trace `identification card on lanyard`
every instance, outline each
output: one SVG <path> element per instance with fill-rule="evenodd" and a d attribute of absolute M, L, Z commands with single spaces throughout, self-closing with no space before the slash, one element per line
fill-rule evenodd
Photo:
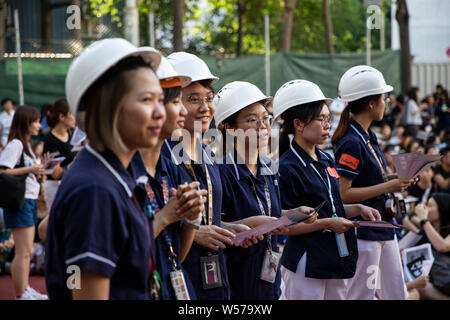
<path fill-rule="evenodd" d="M 219 260 L 219 255 L 210 255 L 208 256 L 200 257 L 200 261 L 201 271 L 202 277 L 203 289 L 210 289 L 220 287 L 222 286 L 221 272 Z"/>
<path fill-rule="evenodd" d="M 276 276 L 280 259 L 282 254 L 272 250 L 272 239 L 271 235 L 267 235 L 267 243 L 268 247 L 264 255 L 260 276 L 260 279 L 274 284 Z M 249 182 L 257 201 L 260 208 L 261 214 L 266 216 L 271 216 L 271 208 L 272 210 L 271 202 L 270 193 L 266 179 L 264 176 L 264 188 L 265 194 L 268 210 L 268 215 L 265 211 L 262 203 L 257 194 L 256 187 L 251 177 L 248 177 Z"/>
<path fill-rule="evenodd" d="M 332 192 L 330 179 L 327 170 L 325 170 L 325 173 L 327 178 L 327 182 L 326 184 L 323 178 L 313 164 L 311 162 L 311 166 L 316 173 L 322 181 L 327 189 L 330 200 L 332 207 L 333 213 L 332 218 L 338 218 L 338 215 L 337 215 L 333 197 Z M 338 250 L 340 258 L 341 257 L 345 257 L 349 255 L 349 253 L 344 233 L 335 233 L 335 236 Z"/>
<path fill-rule="evenodd" d="M 222 286 L 222 282 L 220 265 L 219 260 L 219 255 L 210 255 L 206 256 L 200 257 L 200 263 L 202 278 L 203 290 L 210 289 L 220 287 Z M 205 174 L 207 182 L 208 200 L 208 212 L 204 211 L 203 218 L 202 220 L 204 225 L 212 225 L 213 215 L 213 187 L 207 166 L 205 163 Z M 183 163 L 189 172 L 192 177 L 194 181 L 199 181 L 196 176 L 194 169 L 190 163 Z"/>
<path fill-rule="evenodd" d="M 172 270 L 170 274 L 171 283 L 177 300 L 190 300 L 189 294 L 183 273 L 183 272 L 179 267 L 177 263 L 177 256 L 173 249 L 172 240 L 169 233 L 167 229 L 164 229 L 162 232 L 163 237 L 169 251 L 169 255 L 168 258 L 172 265 Z M 147 196 L 150 203 L 148 207 L 149 215 L 155 215 L 161 210 L 157 202 L 155 194 L 152 189 L 149 183 L 146 181 L 145 187 L 147 192 Z M 163 191 L 164 205 L 168 203 L 169 197 L 169 184 L 168 179 L 166 176 L 162 178 L 162 187 Z"/>

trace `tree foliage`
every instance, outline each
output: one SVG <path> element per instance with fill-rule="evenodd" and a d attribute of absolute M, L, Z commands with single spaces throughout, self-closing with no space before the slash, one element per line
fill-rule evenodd
<path fill-rule="evenodd" d="M 228 55 L 235 55 L 238 38 L 238 27 L 237 0 L 203 0 L 206 7 L 199 4 L 203 1 L 185 0 L 184 23 L 183 33 L 185 50 L 199 54 Z M 271 53 L 281 51 L 282 39 L 284 0 L 247 0 L 240 2 L 245 4 L 245 11 L 243 17 L 243 37 L 241 50 L 244 55 L 264 53 L 264 14 L 268 13 L 270 21 L 270 35 Z M 335 52 L 361 52 L 365 50 L 365 24 L 367 12 L 367 7 L 359 0 L 329 0 L 333 31 L 333 39 Z M 322 1 L 314 0 L 297 0 L 294 16 L 292 35 L 291 52 L 301 52 L 305 53 L 320 52 L 327 53 L 323 16 Z M 168 0 L 137 0 L 140 16 L 141 44 L 148 44 L 149 33 L 148 20 L 148 10 L 153 10 L 155 14 L 156 40 L 156 47 L 166 52 L 172 51 L 173 14 L 172 1 Z M 122 24 L 124 0 L 89 0 L 93 14 L 98 17 L 109 15 L 115 23 Z M 386 43 L 390 43 L 390 12 L 389 1 L 384 0 L 382 6 L 385 17 Z M 379 48 L 379 30 L 372 30 L 372 48 Z"/>

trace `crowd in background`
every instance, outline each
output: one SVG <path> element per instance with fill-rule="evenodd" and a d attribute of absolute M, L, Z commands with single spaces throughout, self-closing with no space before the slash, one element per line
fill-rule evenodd
<path fill-rule="evenodd" d="M 440 162 L 422 174 L 418 183 L 403 191 L 405 198 L 417 198 L 408 204 L 408 213 L 401 222 L 406 228 L 396 233 L 399 240 L 408 232 L 424 233 L 421 223 L 421 204 L 425 203 L 435 195 L 441 193 L 450 194 L 450 104 L 448 90 L 437 84 L 435 93 L 422 94 L 418 88 L 411 88 L 408 92 L 395 95 L 390 93 L 383 119 L 373 124 L 372 128 L 377 135 L 381 149 L 388 163 L 388 173 L 395 173 L 391 155 L 420 151 L 426 154 L 441 154 L 442 158 Z M 36 117 L 39 134 L 33 138 L 33 144 L 28 157 L 33 162 L 32 169 L 36 177 L 34 182 L 42 185 L 36 198 L 37 216 L 27 237 L 34 239 L 31 247 L 22 244 L 26 240 L 15 238 L 13 232 L 5 227 L 2 208 L 0 211 L 0 274 L 10 273 L 15 253 L 20 253 L 22 260 L 32 262 L 23 272 L 42 275 L 44 271 L 44 250 L 43 241 L 46 233 L 39 232 L 38 226 L 46 217 L 51 206 L 61 179 L 76 155 L 69 142 L 75 127 L 75 121 L 64 98 L 43 106 L 39 112 L 36 108 L 25 107 L 30 116 Z M 11 140 L 8 136 L 16 108 L 13 100 L 6 98 L 1 101 L 0 127 L 1 139 L 0 152 L 9 150 L 7 145 Z M 46 155 L 56 151 L 66 158 L 51 175 L 43 175 L 43 165 Z M 332 115 L 331 132 L 335 130 L 339 122 L 339 117 L 346 104 L 336 99 L 329 106 Z M 449 228 L 444 221 L 449 222 L 448 199 L 440 200 L 438 195 L 436 202 L 440 207 L 441 227 Z M 425 277 L 407 288 L 419 291 L 427 286 L 429 280 Z M 321 148 L 333 155 L 331 144 L 328 140 Z M 30 288 L 29 294 L 39 298 L 39 294 Z M 18 240 L 21 244 L 17 251 Z M 449 235 L 446 230 L 442 235 Z M 417 291 L 412 294 L 420 295 Z M 433 237 L 427 234 L 429 239 Z"/>

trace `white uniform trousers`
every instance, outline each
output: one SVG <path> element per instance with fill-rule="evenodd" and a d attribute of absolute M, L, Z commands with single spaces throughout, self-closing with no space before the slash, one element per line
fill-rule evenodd
<path fill-rule="evenodd" d="M 310 278 L 305 276 L 307 253 L 305 253 L 300 260 L 295 273 L 287 269 L 283 266 L 281 266 L 282 285 L 281 288 L 282 292 L 279 300 L 341 300 L 346 299 L 348 282 L 348 279 L 322 279 Z"/>
<path fill-rule="evenodd" d="M 405 283 L 398 243 L 396 237 L 394 240 L 386 241 L 370 241 L 357 239 L 359 257 L 357 263 L 356 274 L 349 282 L 349 287 L 347 299 L 356 300 L 376 300 L 375 291 L 379 299 L 384 300 L 404 300 L 408 295 Z"/>

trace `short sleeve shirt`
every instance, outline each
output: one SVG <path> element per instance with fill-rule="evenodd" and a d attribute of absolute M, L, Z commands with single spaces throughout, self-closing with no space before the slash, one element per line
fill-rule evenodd
<path fill-rule="evenodd" d="M 137 189 L 132 164 L 126 170 L 120 161 L 112 152 L 106 151 L 100 154 L 108 164 L 113 168 L 122 181 L 118 180 L 105 166 L 102 162 L 85 148 L 79 155 L 63 179 L 51 210 L 47 232 L 45 272 L 47 290 L 51 299 L 71 299 L 71 293 L 67 284 L 71 273 L 70 268 L 75 268 L 81 271 L 89 271 L 110 278 L 110 299 L 133 299 L 138 300 L 150 298 L 150 263 L 151 251 L 154 247 L 153 234 L 148 232 L 146 218 L 136 203 L 144 203 L 145 195 Z M 123 184 L 130 190 L 137 201 L 134 202 Z M 151 224 L 148 229 L 153 230 Z"/>
<path fill-rule="evenodd" d="M 342 176 L 351 179 L 353 188 L 360 188 L 373 186 L 384 182 L 383 175 L 379 163 L 374 156 L 367 143 L 369 140 L 384 168 L 386 173 L 386 161 L 383 154 L 380 149 L 375 133 L 369 129 L 369 134 L 366 133 L 359 123 L 351 119 L 349 128 L 345 134 L 337 144 L 335 152 L 335 160 L 338 173 Z M 394 239 L 394 230 L 387 228 L 381 228 L 359 227 L 357 231 L 358 238 L 364 240 L 385 241 Z M 392 218 L 386 212 L 385 204 L 388 197 L 385 193 L 381 195 L 361 202 L 360 203 L 378 210 L 383 221 L 392 222 Z"/>
<path fill-rule="evenodd" d="M 294 140 L 291 146 L 281 157 L 279 169 L 280 175 L 279 179 L 280 183 L 282 209 L 292 209 L 301 206 L 315 207 L 325 201 L 324 206 L 318 211 L 319 219 L 332 217 L 333 212 L 332 205 L 327 185 L 328 183 L 327 175 L 330 180 L 332 197 L 336 210 L 336 214 L 340 217 L 345 217 L 345 210 L 339 193 L 339 176 L 330 155 L 316 148 L 317 161 L 305 152 Z M 344 279 L 354 277 L 358 255 L 354 228 L 350 229 L 344 233 L 349 255 L 345 257 L 340 257 L 334 232 L 325 232 L 321 230 L 306 234 L 288 236 L 281 260 L 282 265 L 292 272 L 296 272 L 297 266 L 302 256 L 307 253 L 305 276 L 310 278 L 327 279 Z M 317 171 L 322 176 L 318 176 Z"/>
<path fill-rule="evenodd" d="M 202 300 L 226 300 L 230 299 L 230 292 L 226 262 L 226 258 L 222 249 L 215 251 L 205 247 L 201 246 L 194 242 L 186 258 L 183 263 L 183 266 L 188 273 L 196 292 L 197 299 Z M 162 148 L 161 153 L 166 157 L 170 159 L 178 166 L 181 176 L 182 182 L 188 182 L 199 181 L 201 189 L 208 190 L 205 167 L 207 167 L 210 177 L 212 185 L 212 193 L 213 199 L 212 204 L 213 208 L 212 219 L 212 224 L 221 227 L 221 222 L 222 202 L 223 192 L 220 173 L 218 166 L 212 159 L 213 153 L 205 144 L 201 145 L 201 163 L 196 163 L 190 159 L 190 162 L 195 173 L 195 180 L 191 175 L 186 166 L 177 159 L 189 159 L 182 146 L 178 141 L 172 141 L 166 140 Z M 222 282 L 222 286 L 217 288 L 203 289 L 202 280 L 202 276 L 200 268 L 200 258 L 209 255 L 218 255 Z M 209 199 L 205 204 L 205 211 L 209 214 Z"/>
<path fill-rule="evenodd" d="M 8 142 L 8 137 L 10 130 L 10 129 L 15 112 L 14 110 L 9 114 L 5 111 L 1 112 L 0 115 L 0 141 L 3 147 L 5 147 Z"/>
<path fill-rule="evenodd" d="M 11 169 L 15 167 L 20 164 L 22 155 L 23 153 L 25 167 L 30 167 L 38 164 L 38 161 L 32 150 L 30 146 L 28 146 L 31 157 L 23 151 L 23 145 L 21 141 L 17 139 L 13 139 L 8 143 L 4 149 L 0 154 L 0 166 L 6 167 Z M 25 182 L 26 186 L 25 193 L 25 199 L 37 199 L 39 195 L 40 185 L 36 177 L 33 173 L 29 173 L 27 177 Z"/>
<path fill-rule="evenodd" d="M 66 159 L 60 163 L 61 167 L 67 167 L 73 160 L 77 153 L 71 151 L 73 147 L 70 143 L 70 136 L 68 141 L 64 142 L 57 138 L 51 131 L 43 138 L 44 144 L 44 153 L 48 153 L 59 152 L 59 155 L 56 157 L 65 157 Z M 52 176 L 48 174 L 47 179 L 53 180 Z"/>
<path fill-rule="evenodd" d="M 278 174 L 271 171 L 268 158 L 259 158 L 256 177 L 254 176 L 236 153 L 233 157 L 230 152 L 223 160 L 219 167 L 223 188 L 222 221 L 231 222 L 258 215 L 269 215 L 268 202 L 272 205 L 270 215 L 274 217 L 281 217 L 281 207 Z M 266 299 L 277 300 L 281 294 L 280 289 L 281 279 L 279 269 L 274 284 L 260 279 L 262 265 L 268 245 L 269 237 L 265 234 L 264 239 L 248 248 L 244 248 L 232 246 L 225 249 L 231 289 L 231 300 L 259 300 Z M 277 236 L 271 236 L 270 244 L 273 251 L 278 252 Z M 264 209 L 262 213 L 256 196 Z M 266 199 L 266 186 L 270 200 Z"/>

